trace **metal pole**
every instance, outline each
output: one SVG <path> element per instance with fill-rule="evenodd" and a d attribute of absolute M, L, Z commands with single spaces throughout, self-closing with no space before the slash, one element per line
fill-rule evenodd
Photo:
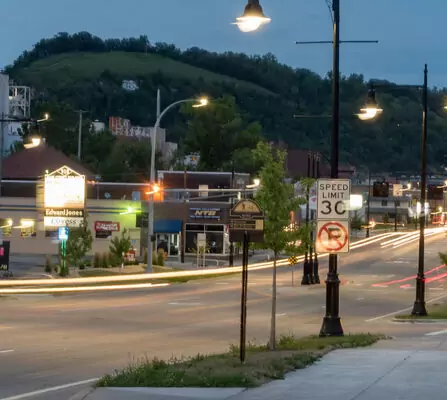
<path fill-rule="evenodd" d="M 245 363 L 246 351 L 246 328 L 247 300 L 248 278 L 248 248 L 249 242 L 248 233 L 246 230 L 244 233 L 243 245 L 242 274 L 241 306 L 240 327 L 240 359 L 241 363 Z"/>
<path fill-rule="evenodd" d="M 186 200 L 186 192 L 185 192 L 183 196 L 183 211 L 184 217 L 182 222 L 181 243 L 181 263 L 185 263 L 186 241 L 186 226 L 188 219 L 188 214 L 187 209 L 188 211 Z M 185 165 L 184 172 L 184 189 L 186 190 L 187 186 L 187 170 Z"/>
<path fill-rule="evenodd" d="M 4 143 L 4 128 L 6 123 L 5 122 L 5 115 L 2 113 L 0 116 L 1 117 L 0 124 L 0 196 L 2 196 L 2 185 L 1 185 L 3 177 L 3 163 Z"/>
<path fill-rule="evenodd" d="M 394 232 L 397 232 L 398 229 L 397 224 L 397 216 L 398 218 L 397 212 L 398 208 L 397 207 L 397 201 L 398 201 L 396 197 L 394 200 L 395 215 L 394 224 Z"/>
<path fill-rule="evenodd" d="M 333 106 L 332 113 L 333 124 L 332 131 L 331 156 L 331 178 L 338 179 L 339 155 L 339 140 L 340 106 L 340 9 L 340 0 L 333 0 L 332 5 L 334 14 L 333 23 L 334 38 L 333 43 L 333 50 L 332 97 Z M 320 332 L 320 336 L 343 336 L 343 330 L 339 314 L 339 293 L 340 281 L 338 276 L 337 265 L 338 260 L 336 254 L 329 254 L 329 269 L 326 282 L 326 312 Z"/>
<path fill-rule="evenodd" d="M 418 272 L 416 280 L 416 298 L 412 312 L 412 316 L 427 316 L 427 311 L 425 305 L 425 284 L 424 263 L 425 241 L 425 210 L 427 174 L 427 135 L 428 131 L 427 127 L 428 105 L 428 68 L 426 63 L 424 70 L 423 101 L 422 135 L 421 166 L 421 195 L 420 199 L 421 207 L 421 211 L 419 223 L 420 232 L 419 243 L 419 249 Z"/>
<path fill-rule="evenodd" d="M 79 110 L 79 119 L 78 138 L 78 159 L 81 160 L 81 156 L 82 138 L 82 132 L 83 116 L 83 112 L 85 111 Z"/>
<path fill-rule="evenodd" d="M 313 274 L 313 282 L 316 284 L 320 284 L 319 269 L 319 264 L 317 252 L 315 247 L 313 270 L 312 276 Z M 316 171 L 315 178 L 319 180 L 320 174 L 320 156 L 318 153 L 316 156 Z"/>
<path fill-rule="evenodd" d="M 229 257 L 229 267 L 233 267 L 234 265 L 234 242 L 230 240 Z M 231 188 L 234 189 L 235 172 L 234 163 L 234 161 L 232 167 L 231 184 Z M 231 198 L 231 204 L 233 207 L 233 202 L 234 198 L 232 196 Z"/>
<path fill-rule="evenodd" d="M 370 208 L 371 188 L 371 171 L 369 168 L 368 173 L 368 189 L 367 208 L 367 223 L 366 234 L 366 238 L 369 238 L 370 236 Z"/>
<path fill-rule="evenodd" d="M 306 246 L 305 257 L 303 267 L 303 273 L 301 285 L 311 285 L 310 276 L 310 268 L 311 268 L 309 260 L 309 249 L 307 245 Z M 306 188 L 306 217 L 305 215 L 306 229 L 307 229 L 309 225 L 309 199 L 310 201 L 309 190 L 311 188 Z M 311 154 L 309 151 L 308 155 L 307 168 L 307 177 L 310 177 L 311 159 Z"/>
<path fill-rule="evenodd" d="M 313 219 L 314 215 L 313 210 L 310 210 L 310 230 L 309 251 L 309 279 L 311 284 L 315 284 L 314 279 L 313 272 L 314 268 L 313 251 Z M 313 179 L 315 176 L 315 172 L 316 168 L 315 161 L 315 154 L 311 153 L 311 173 L 310 175 Z M 310 201 L 310 195 L 309 197 L 309 203 Z M 310 203 L 309 206 L 310 208 Z"/>

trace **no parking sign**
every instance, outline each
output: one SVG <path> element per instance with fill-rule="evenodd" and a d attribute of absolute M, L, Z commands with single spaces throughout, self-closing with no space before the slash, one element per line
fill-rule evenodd
<path fill-rule="evenodd" d="M 316 249 L 317 253 L 329 253 L 333 254 L 342 253 L 349 253 L 349 242 L 350 226 L 349 221 L 323 221 L 319 220 L 317 226 Z"/>

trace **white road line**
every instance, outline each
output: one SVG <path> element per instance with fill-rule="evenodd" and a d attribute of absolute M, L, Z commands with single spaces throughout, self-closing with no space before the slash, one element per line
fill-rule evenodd
<path fill-rule="evenodd" d="M 281 313 L 283 314 L 277 314 L 277 317 L 284 316 L 288 315 L 285 313 Z"/>
<path fill-rule="evenodd" d="M 399 314 L 403 313 L 404 312 L 409 311 L 413 309 L 413 307 L 412 306 L 407 308 L 390 313 L 376 317 L 369 319 L 365 320 L 365 322 L 371 322 L 385 318 Z M 444 294 L 444 295 L 434 298 L 426 302 L 429 304 L 435 302 L 444 298 L 447 297 L 447 294 Z"/>
<path fill-rule="evenodd" d="M 436 336 L 440 335 L 447 334 L 447 330 L 440 330 L 442 331 L 438 331 L 425 334 L 425 336 Z"/>
<path fill-rule="evenodd" d="M 201 303 L 187 303 L 175 302 L 171 302 L 167 304 L 171 305 L 188 306 L 197 306 L 203 304 Z"/>
<path fill-rule="evenodd" d="M 361 301 L 365 299 L 363 298 L 358 298 L 357 301 Z"/>
<path fill-rule="evenodd" d="M 216 285 L 227 285 L 230 283 L 226 282 L 216 282 Z"/>
<path fill-rule="evenodd" d="M 9 350 L 1 350 L 0 353 L 1 354 L 11 353 L 15 351 L 16 350 L 11 349 Z"/>
<path fill-rule="evenodd" d="M 96 382 L 100 378 L 93 378 L 88 380 L 80 381 L 64 385 L 57 386 L 44 389 L 26 393 L 19 395 L 14 396 L 0 399 L 1 400 L 19 400 L 23 399 L 37 396 L 52 392 L 70 388 L 73 387 L 84 385 Z"/>

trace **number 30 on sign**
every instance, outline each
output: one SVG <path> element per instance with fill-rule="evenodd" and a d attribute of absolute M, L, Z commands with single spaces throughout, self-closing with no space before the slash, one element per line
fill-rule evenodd
<path fill-rule="evenodd" d="M 317 218 L 317 219 L 338 220 L 349 220 L 349 207 L 351 183 L 350 180 L 342 179 L 319 179 L 318 184 Z"/>

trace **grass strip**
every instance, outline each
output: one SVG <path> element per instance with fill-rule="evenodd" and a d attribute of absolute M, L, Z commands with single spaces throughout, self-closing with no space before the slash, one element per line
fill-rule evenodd
<path fill-rule="evenodd" d="M 354 334 L 341 337 L 321 338 L 317 336 L 312 336 L 301 338 L 291 335 L 281 336 L 277 343 L 276 350 L 272 351 L 265 345 L 248 344 L 246 363 L 241 365 L 238 357 L 240 349 L 236 346 L 230 346 L 228 353 L 209 355 L 199 355 L 189 358 L 175 358 L 165 361 L 156 358 L 152 360 L 146 359 L 128 366 L 122 370 L 105 376 L 97 383 L 97 387 L 198 387 L 205 388 L 256 387 L 273 380 L 284 379 L 286 373 L 307 367 L 334 349 L 364 347 L 369 346 L 387 337 L 377 334 Z"/>
<path fill-rule="evenodd" d="M 428 319 L 426 320 L 441 319 L 447 319 L 447 305 L 445 304 L 434 304 L 427 308 L 427 311 L 428 315 L 426 316 L 414 316 L 410 314 L 397 315 L 396 314 L 395 319 L 402 320 L 421 320 Z"/>

